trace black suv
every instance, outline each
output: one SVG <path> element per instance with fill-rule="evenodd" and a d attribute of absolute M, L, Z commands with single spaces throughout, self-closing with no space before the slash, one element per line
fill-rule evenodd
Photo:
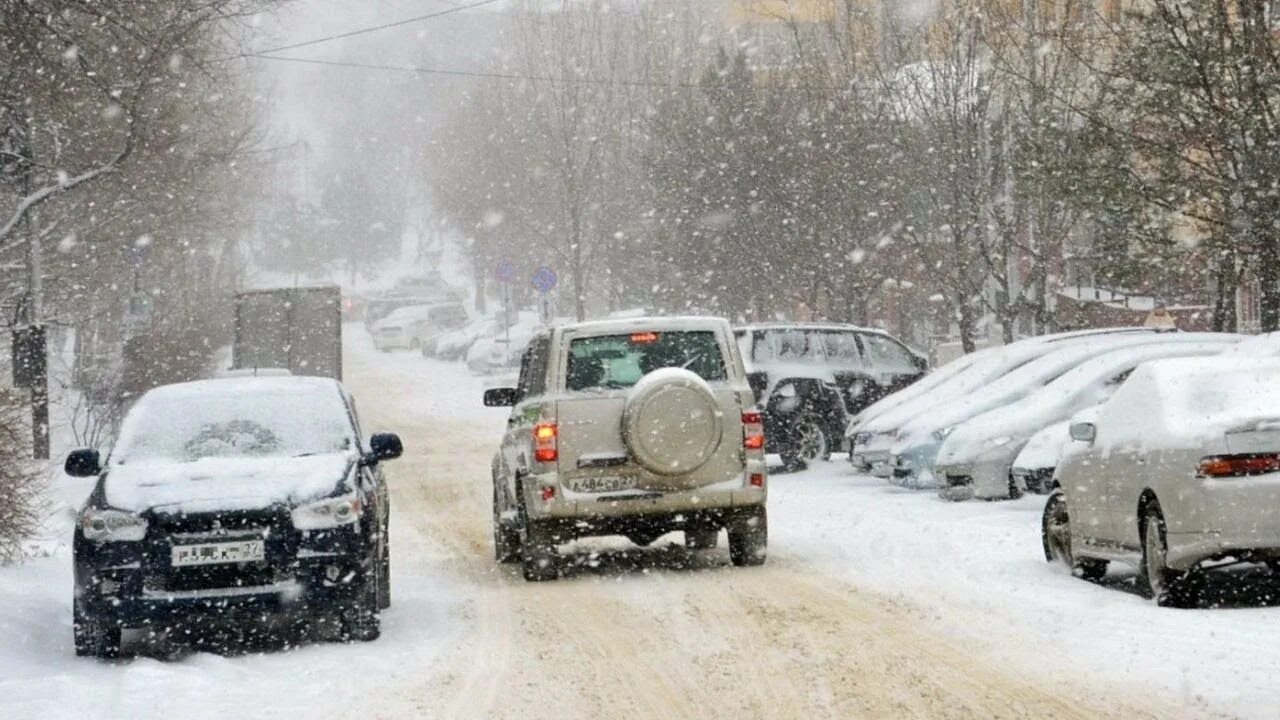
<path fill-rule="evenodd" d="M 373 640 L 380 634 L 379 611 L 390 605 L 389 497 L 379 462 L 400 456 L 402 442 L 393 434 L 374 435 L 364 447 L 353 400 L 336 380 L 296 377 L 257 377 L 201 381 L 157 388 L 143 395 L 128 413 L 108 461 L 101 464 L 97 450 L 75 450 L 66 460 L 67 475 L 99 478 L 80 514 L 74 537 L 74 636 L 77 655 L 114 656 L 119 652 L 122 628 L 147 627 L 161 629 L 195 620 L 211 623 L 322 615 L 335 619 L 344 639 Z"/>
<path fill-rule="evenodd" d="M 735 329 L 750 381 L 763 412 L 767 452 L 780 454 L 787 470 L 799 470 L 815 459 L 826 459 L 832 452 L 842 449 L 848 419 L 875 401 L 914 382 L 928 371 L 928 360 L 883 331 L 838 324 L 772 323 L 743 326 Z"/>

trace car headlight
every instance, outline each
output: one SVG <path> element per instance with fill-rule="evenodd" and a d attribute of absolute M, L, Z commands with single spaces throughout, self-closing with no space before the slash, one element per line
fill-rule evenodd
<path fill-rule="evenodd" d="M 85 539 L 98 542 L 111 541 L 142 541 L 145 537 L 149 522 L 143 518 L 128 512 L 110 509 L 86 508 L 80 515 L 80 526 Z"/>
<path fill-rule="evenodd" d="M 955 426 L 949 426 L 934 431 L 932 434 L 934 438 L 940 441 L 945 441 L 950 434 L 955 430 Z"/>
<path fill-rule="evenodd" d="M 1004 446 L 1013 440 L 1010 436 L 1002 436 L 989 439 L 986 442 L 987 447 L 994 448 Z"/>
<path fill-rule="evenodd" d="M 345 496 L 338 498 L 330 498 L 296 507 L 291 512 L 292 521 L 295 528 L 301 530 L 313 530 L 330 529 L 358 522 L 362 506 L 359 498 L 354 496 Z"/>

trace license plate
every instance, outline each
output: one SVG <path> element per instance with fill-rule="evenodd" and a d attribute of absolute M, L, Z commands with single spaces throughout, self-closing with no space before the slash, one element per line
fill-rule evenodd
<path fill-rule="evenodd" d="M 590 477 L 578 478 L 567 481 L 566 485 L 569 490 L 576 492 L 590 493 L 609 492 L 636 489 L 638 482 L 634 476 L 607 476 L 603 477 Z"/>
<path fill-rule="evenodd" d="M 176 567 L 253 562 L 260 562 L 265 558 L 264 541 L 260 539 L 227 542 L 178 545 L 172 547 L 172 565 Z"/>

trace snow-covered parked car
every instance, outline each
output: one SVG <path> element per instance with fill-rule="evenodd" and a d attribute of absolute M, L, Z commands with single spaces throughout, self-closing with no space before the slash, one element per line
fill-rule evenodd
<path fill-rule="evenodd" d="M 844 448 L 844 433 L 849 417 L 888 394 L 910 385 L 928 371 L 928 361 L 883 331 L 833 324 L 777 323 L 735 327 L 735 334 L 764 417 L 768 452 L 780 454 L 787 469 L 797 469 Z"/>
<path fill-rule="evenodd" d="M 1011 498 L 1019 496 L 1024 489 L 1010 470 L 1018 454 L 1033 435 L 1047 426 L 1069 418 L 1081 409 L 1101 403 L 1115 391 L 1133 369 L 1144 362 L 1166 358 L 1216 355 L 1241 336 L 1224 334 L 1217 341 L 1197 343 L 1156 341 L 1163 338 L 1181 339 L 1178 335 L 1155 336 L 1151 344 L 1111 351 L 1079 364 L 1023 398 L 980 414 L 960 424 L 947 436 L 938 453 L 933 471 L 939 480 L 939 495 L 952 500 Z"/>
<path fill-rule="evenodd" d="M 457 329 L 467 323 L 468 315 L 465 306 L 460 303 L 443 303 L 437 304 L 409 306 L 397 309 L 373 324 L 371 331 L 375 347 L 382 351 L 397 349 L 417 350 L 423 346 L 424 342 L 433 341 L 441 334 Z"/>
<path fill-rule="evenodd" d="M 422 348 L 425 356 L 429 348 L 433 357 L 444 360 L 460 360 L 465 358 L 470 347 L 478 338 L 495 335 L 500 329 L 500 321 L 491 315 L 475 320 L 456 330 L 439 334 L 431 346 Z"/>
<path fill-rule="evenodd" d="M 365 446 L 352 400 L 337 381 L 312 377 L 263 377 L 210 380 L 166 386 L 149 391 L 131 407 L 105 464 L 96 450 L 75 450 L 65 461 L 67 475 L 98 479 L 79 516 L 74 536 L 74 636 L 77 655 L 110 656 L 119 653 L 122 629 L 143 626 L 160 629 L 188 622 L 256 622 L 265 618 L 336 616 L 344 638 L 371 640 L 379 635 L 379 612 L 390 605 L 389 500 L 380 462 L 400 456 L 401 441 L 393 434 L 375 434 Z"/>
<path fill-rule="evenodd" d="M 533 336 L 543 325 L 537 312 L 520 311 L 510 327 L 504 327 L 502 323 L 495 324 L 491 329 L 494 333 L 477 338 L 468 349 L 466 355 L 467 366 L 472 372 L 480 374 L 489 374 L 509 371 L 519 366 L 521 355 Z"/>
<path fill-rule="evenodd" d="M 493 460 L 493 532 L 498 562 L 521 561 L 526 580 L 552 580 L 558 575 L 557 547 L 580 537 L 622 535 L 643 546 L 672 531 L 683 531 L 687 548 L 696 550 L 716 548 L 721 530 L 726 530 L 732 564 L 750 566 L 764 564 L 767 551 L 767 482 L 762 421 L 728 322 L 718 318 L 687 317 L 611 320 L 563 325 L 538 331 L 523 354 L 517 386 L 485 391 L 485 406 L 512 407 L 504 438 Z"/>
<path fill-rule="evenodd" d="M 929 389 L 859 424 L 854 430 L 850 451 L 855 457 L 855 467 L 862 466 L 877 477 L 892 478 L 895 474 L 889 463 L 892 448 L 904 426 L 921 415 L 930 412 L 941 404 L 983 388 L 1021 366 L 1068 344 L 1097 336 L 1140 334 L 1149 335 L 1157 331 L 1140 328 L 1119 328 L 1116 329 L 1080 331 L 1032 337 L 1003 346 L 977 352 L 967 366 L 939 381 Z"/>
<path fill-rule="evenodd" d="M 893 484 L 916 488 L 936 488 L 938 483 L 934 465 L 942 444 L 958 426 L 984 412 L 1011 404 L 1033 393 L 1077 366 L 1095 357 L 1115 350 L 1155 343 L 1203 343 L 1221 335 L 1210 333 L 1168 333 L 1129 333 L 1089 336 L 1062 343 L 1050 352 L 1023 365 L 982 387 L 943 403 L 937 404 L 902 426 L 890 451 L 889 463 L 893 470 Z"/>
<path fill-rule="evenodd" d="M 1077 441 L 1063 457 L 1057 472 L 1059 485 L 1047 500 L 1041 526 L 1046 559 L 1066 563 L 1076 574 L 1093 580 L 1104 575 L 1110 562 L 1119 561 L 1137 568 L 1140 588 L 1163 605 L 1179 605 L 1189 600 L 1187 581 L 1201 571 L 1242 562 L 1259 562 L 1280 568 L 1280 514 L 1275 513 L 1280 496 L 1280 359 L 1233 356 L 1160 360 L 1141 365 L 1101 409 L 1095 423 L 1074 423 L 1070 433 Z"/>
<path fill-rule="evenodd" d="M 1052 491 L 1055 471 L 1068 445 L 1073 441 L 1068 430 L 1072 424 L 1082 422 L 1095 423 L 1100 404 L 1084 409 L 1067 419 L 1044 428 L 1031 437 L 1019 453 L 1011 468 L 1011 472 L 1018 486 L 1029 492 L 1044 495 Z"/>
<path fill-rule="evenodd" d="M 846 445 L 849 450 L 849 461 L 857 472 L 871 472 L 874 456 L 870 456 L 867 451 L 873 432 L 864 429 L 874 420 L 894 409 L 925 395 L 931 395 L 955 377 L 992 351 L 987 349 L 962 356 L 943 366 L 934 370 L 907 387 L 886 396 L 866 407 L 851 417 L 845 429 Z M 887 451 L 882 461 L 887 459 Z"/>

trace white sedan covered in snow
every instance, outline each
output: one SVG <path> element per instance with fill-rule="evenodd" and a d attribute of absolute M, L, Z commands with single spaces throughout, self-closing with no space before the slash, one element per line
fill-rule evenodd
<path fill-rule="evenodd" d="M 1280 428 L 1280 359 L 1233 356 L 1160 360 L 1141 365 L 1099 412 L 1096 423 L 1078 423 L 1070 429 L 1075 442 L 1057 470 L 1060 486 L 1047 500 L 1042 527 L 1047 559 L 1065 562 L 1078 576 L 1101 578 L 1110 562 L 1120 561 L 1138 568 L 1140 588 L 1162 604 L 1182 604 L 1191 599 L 1189 581 L 1200 572 L 1244 562 L 1257 562 L 1280 568 Z"/>
<path fill-rule="evenodd" d="M 1047 426 L 1069 418 L 1078 410 L 1101 403 L 1114 392 L 1133 369 L 1147 361 L 1172 357 L 1208 356 L 1220 353 L 1228 343 L 1239 340 L 1239 336 L 1225 334 L 1218 340 L 1204 343 L 1163 342 L 1107 352 L 1077 366 L 1020 400 L 985 412 L 959 425 L 948 435 L 939 452 L 934 471 L 940 482 L 939 494 L 951 500 L 1006 498 L 1020 494 L 1023 489 L 1011 468 L 1021 449 L 1033 435 Z M 1173 334 L 1161 338 L 1179 338 Z"/>

